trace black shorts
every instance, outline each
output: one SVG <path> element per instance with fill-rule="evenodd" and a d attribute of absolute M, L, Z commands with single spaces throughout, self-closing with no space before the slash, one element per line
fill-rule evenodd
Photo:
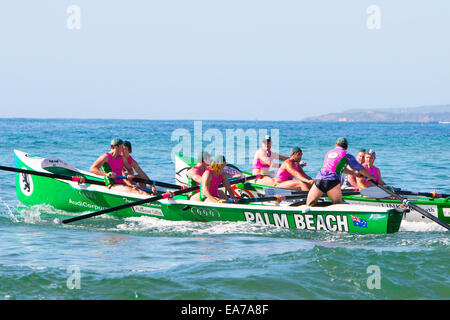
<path fill-rule="evenodd" d="M 336 186 L 340 184 L 340 180 L 322 180 L 316 179 L 314 182 L 315 186 L 324 193 L 326 193 L 330 190 L 334 188 Z"/>

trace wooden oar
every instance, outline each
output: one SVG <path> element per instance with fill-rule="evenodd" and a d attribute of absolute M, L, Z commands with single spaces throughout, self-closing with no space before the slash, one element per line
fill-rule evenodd
<path fill-rule="evenodd" d="M 65 224 L 85 219 L 112 212 L 124 209 L 131 207 L 148 203 L 163 199 L 172 198 L 177 195 L 179 195 L 190 192 L 198 190 L 200 186 L 194 186 L 196 187 L 187 188 L 173 192 L 168 192 L 148 198 L 110 208 L 99 211 L 86 214 L 72 218 L 66 219 L 61 222 Z M 247 177 L 235 180 L 230 182 L 230 184 L 234 184 L 254 179 L 261 175 L 256 175 Z"/>
<path fill-rule="evenodd" d="M 105 182 L 103 181 L 94 180 L 90 179 L 87 179 L 83 176 L 73 176 L 57 174 L 41 172 L 38 171 L 22 169 L 10 167 L 0 166 L 0 170 L 8 171 L 13 172 L 33 175 L 51 178 L 56 179 L 65 180 L 79 183 L 80 184 L 86 183 L 87 184 L 93 184 L 98 185 L 105 186 Z"/>
<path fill-rule="evenodd" d="M 137 177 L 135 177 L 134 176 L 133 181 L 141 183 L 149 184 L 150 185 L 154 185 L 162 187 L 180 190 L 182 187 L 178 185 L 162 182 L 157 181 L 153 180 L 149 180 Z M 118 175 L 117 178 L 123 179 L 127 179 L 127 177 L 125 176 Z"/>
<path fill-rule="evenodd" d="M 370 180 L 373 184 L 382 190 L 398 200 L 402 201 L 405 207 L 409 207 L 417 211 L 424 216 L 432 220 L 448 230 L 450 230 L 450 225 L 431 214 L 417 205 L 413 203 L 412 203 L 407 199 L 401 196 L 387 188 L 384 187 L 380 185 L 375 181 L 374 180 Z"/>

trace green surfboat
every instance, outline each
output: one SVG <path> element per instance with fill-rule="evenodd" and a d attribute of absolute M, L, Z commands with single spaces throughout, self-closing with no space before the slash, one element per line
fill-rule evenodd
<path fill-rule="evenodd" d="M 270 203 L 240 204 L 218 204 L 192 201 L 188 200 L 188 196 L 181 195 L 171 199 L 166 199 L 117 211 L 113 215 L 120 218 L 146 216 L 175 221 L 215 222 L 220 221 L 253 223 L 261 225 L 303 230 L 371 234 L 395 233 L 399 230 L 402 218 L 402 212 L 396 209 L 344 204 L 321 207 L 292 206 Z M 103 186 L 92 184 L 80 184 L 76 182 L 20 173 L 16 173 L 16 191 L 19 201 L 27 206 L 39 205 L 43 204 L 51 206 L 56 209 L 66 211 L 71 215 L 100 210 L 147 198 L 144 196 L 127 194 L 118 192 Z M 102 177 L 80 170 L 57 158 L 43 158 L 32 156 L 20 151 L 14 150 L 16 168 L 74 176 L 82 176 L 88 179 L 103 181 Z"/>
<path fill-rule="evenodd" d="M 20 173 L 16 173 L 15 181 L 16 183 L 16 193 L 19 201 L 25 206 L 44 205 L 49 205 L 54 208 L 60 210 L 70 213 L 79 213 L 97 211 L 135 201 L 143 198 L 127 193 L 115 191 L 104 186 L 93 184 L 79 184 L 75 182 Z M 105 178 L 76 168 L 64 161 L 57 158 L 44 158 L 33 156 L 18 150 L 14 150 L 15 167 L 21 169 L 71 176 L 83 177 L 87 179 L 103 182 Z M 159 209 L 160 203 L 149 203 L 151 204 L 137 206 L 116 212 L 115 215 L 123 217 L 129 217 L 147 215 L 152 216 L 161 214 Z"/>
<path fill-rule="evenodd" d="M 236 196 L 251 198 L 256 198 L 278 195 L 287 196 L 304 194 L 306 198 L 307 192 L 286 189 L 254 183 L 240 183 L 232 186 Z M 450 224 L 450 197 L 442 198 L 434 198 L 411 196 L 405 196 L 413 203 L 419 206 L 431 214 L 444 221 Z M 393 208 L 400 209 L 402 205 L 401 201 L 388 198 L 372 198 L 359 195 L 344 195 L 343 200 L 347 203 L 352 204 L 376 206 L 387 208 Z M 182 185 L 187 185 L 187 171 L 196 164 L 195 159 L 178 154 L 175 156 L 175 176 L 177 184 Z M 428 219 L 415 210 L 411 210 L 405 213 L 403 218 L 407 221 L 433 223 L 433 221 Z M 247 176 L 252 174 L 244 171 L 231 164 L 227 164 L 225 171 L 232 175 L 240 175 Z"/>

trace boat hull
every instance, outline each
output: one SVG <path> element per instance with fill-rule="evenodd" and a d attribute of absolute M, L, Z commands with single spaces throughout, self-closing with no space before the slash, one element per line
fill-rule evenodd
<path fill-rule="evenodd" d="M 60 210 L 70 213 L 78 213 L 98 211 L 138 200 L 144 199 L 145 197 L 116 192 L 103 186 L 84 184 L 79 184 L 75 182 L 19 173 L 16 173 L 16 194 L 19 201 L 26 206 L 41 205 L 49 205 L 54 208 Z M 48 159 L 34 157 L 19 151 L 15 151 L 15 166 L 22 169 L 38 171 L 48 173 L 62 173 L 73 176 L 83 176 L 88 179 L 102 181 L 102 178 L 69 166 L 64 162 L 58 159 L 52 159 L 51 167 L 45 166 L 49 163 Z M 155 216 L 161 216 L 160 203 L 150 203 L 117 211 L 113 215 L 121 217 L 142 216 L 142 215 Z"/>
<path fill-rule="evenodd" d="M 355 206 L 342 204 L 325 207 L 291 207 L 272 205 L 262 205 L 216 204 L 175 199 L 161 201 L 161 210 L 166 218 L 180 220 L 209 222 L 218 221 L 245 222 L 259 225 L 301 230 L 340 232 L 366 234 L 376 234 L 393 233 L 398 231 L 402 220 L 402 213 L 394 209 L 373 208 L 366 206 Z"/>
<path fill-rule="evenodd" d="M 402 218 L 402 213 L 395 209 L 379 208 L 366 206 L 346 205 L 331 205 L 327 207 L 310 208 L 305 206 L 291 207 L 285 205 L 265 204 L 218 204 L 190 201 L 184 195 L 177 198 L 163 200 L 129 208 L 114 212 L 113 215 L 123 218 L 137 216 L 148 216 L 175 221 L 194 221 L 209 222 L 218 221 L 254 223 L 260 225 L 302 230 L 359 233 L 391 233 L 398 232 Z M 143 199 L 146 196 L 132 195 L 116 192 L 103 186 L 84 184 L 79 185 L 75 182 L 18 173 L 16 173 L 16 191 L 19 201 L 28 206 L 45 204 L 69 213 L 79 213 L 96 211 Z M 96 179 L 101 181 L 101 177 L 79 170 L 58 159 L 45 159 L 31 156 L 15 150 L 15 163 L 17 168 L 46 172 L 63 172 L 69 175 L 80 175 L 90 179 Z"/>
<path fill-rule="evenodd" d="M 245 198 L 257 198 L 278 195 L 290 196 L 291 195 L 305 194 L 306 197 L 307 192 L 297 191 L 252 183 L 241 183 L 233 186 L 235 195 Z M 416 197 L 414 198 L 409 198 L 410 201 L 443 221 L 450 223 L 450 198 L 434 198 Z M 383 198 L 384 199 L 374 198 L 370 198 L 362 196 L 343 196 L 343 200 L 347 203 L 353 204 L 375 206 L 400 209 L 403 203 L 398 200 Z M 177 180 L 181 186 L 186 179 L 183 176 L 189 167 L 195 164 L 194 161 L 179 154 L 176 158 L 177 175 Z M 434 223 L 415 210 L 404 213 L 404 219 L 408 221 Z M 250 175 L 250 173 L 240 171 L 244 174 Z M 285 202 L 293 202 L 294 200 Z"/>

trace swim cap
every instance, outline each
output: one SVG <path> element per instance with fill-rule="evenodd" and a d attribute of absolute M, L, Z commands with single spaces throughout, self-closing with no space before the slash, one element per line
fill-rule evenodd
<path fill-rule="evenodd" d="M 295 146 L 297 147 L 293 147 L 291 150 L 291 155 L 298 152 L 302 152 L 302 151 L 299 147 Z"/>
<path fill-rule="evenodd" d="M 124 140 L 123 145 L 128 148 L 130 153 L 132 152 L 132 150 L 131 143 L 129 141 L 125 141 Z"/>
<path fill-rule="evenodd" d="M 336 144 L 341 146 L 346 147 L 348 146 L 348 142 L 346 138 L 342 137 L 340 138 L 338 138 L 336 142 Z"/>
<path fill-rule="evenodd" d="M 357 152 L 360 153 L 363 152 L 361 153 L 366 153 L 366 149 L 362 149 Z"/>
<path fill-rule="evenodd" d="M 115 138 L 111 140 L 111 144 L 109 145 L 114 146 L 122 145 L 123 143 L 123 141 L 119 138 Z"/>
<path fill-rule="evenodd" d="M 222 155 L 216 155 L 214 158 L 213 162 L 219 164 L 225 164 L 226 162 L 225 157 Z"/>
<path fill-rule="evenodd" d="M 264 141 L 271 141 L 271 139 L 270 135 L 265 135 L 263 142 Z"/>
<path fill-rule="evenodd" d="M 373 149 L 369 149 L 367 152 L 367 154 L 371 154 L 376 155 L 376 153 Z"/>

